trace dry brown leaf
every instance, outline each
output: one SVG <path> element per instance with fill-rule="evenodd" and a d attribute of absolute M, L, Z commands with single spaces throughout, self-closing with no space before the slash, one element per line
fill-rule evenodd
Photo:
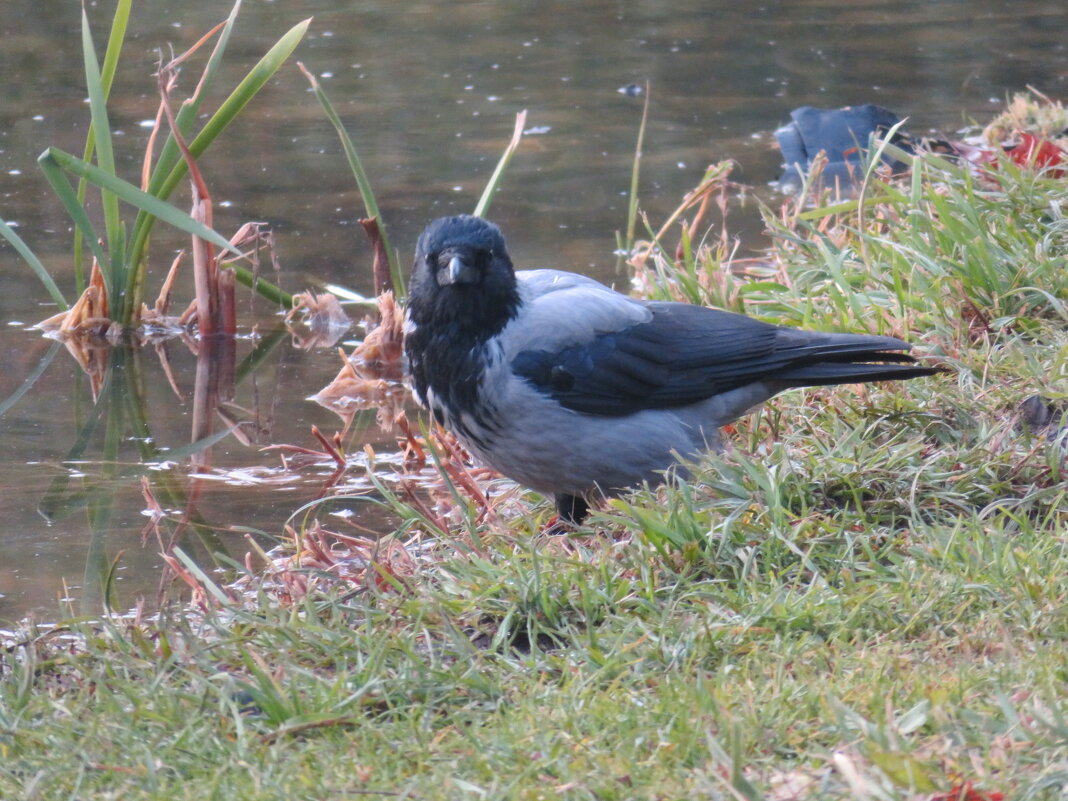
<path fill-rule="evenodd" d="M 391 291 L 380 294 L 376 299 L 380 315 L 380 322 L 354 351 L 351 358 L 358 372 L 363 376 L 398 381 L 403 376 L 403 336 L 404 312 L 396 302 Z"/>

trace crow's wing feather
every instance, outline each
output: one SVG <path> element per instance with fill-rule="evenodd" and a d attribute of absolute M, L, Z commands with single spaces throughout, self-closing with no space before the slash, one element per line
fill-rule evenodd
<path fill-rule="evenodd" d="M 528 350 L 560 351 L 574 344 L 591 342 L 600 334 L 627 328 L 652 319 L 652 315 L 645 305 L 610 289 L 597 281 L 574 273 L 544 269 L 517 271 L 521 303 L 519 314 L 500 334 L 500 341 L 509 360 L 519 353 Z"/>
<path fill-rule="evenodd" d="M 732 313 L 687 304 L 634 301 L 596 284 L 600 289 L 584 288 L 600 302 L 624 312 L 617 318 L 598 316 L 599 326 L 585 326 L 578 337 L 573 320 L 593 317 L 564 293 L 554 297 L 542 295 L 534 303 L 541 313 L 516 321 L 524 329 L 524 347 L 510 354 L 511 371 L 570 410 L 616 417 L 642 410 L 684 406 L 764 379 L 777 383 L 779 388 L 920 375 L 930 371 L 881 362 L 911 363 L 911 358 L 901 353 L 883 352 L 908 350 L 907 343 L 888 337 L 810 332 L 780 327 Z M 543 319 L 559 319 L 558 325 L 525 329 L 525 323 Z M 645 312 L 645 319 L 633 323 L 635 307 Z"/>

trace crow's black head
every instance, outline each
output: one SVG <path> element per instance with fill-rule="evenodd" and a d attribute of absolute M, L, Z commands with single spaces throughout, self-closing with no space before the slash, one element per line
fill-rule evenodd
<path fill-rule="evenodd" d="M 417 327 L 433 329 L 437 334 L 470 337 L 483 341 L 499 332 L 514 315 L 519 302 L 516 280 L 503 237 L 497 226 L 479 217 L 461 215 L 440 218 L 429 224 L 418 240 L 408 302 L 408 317 Z"/>

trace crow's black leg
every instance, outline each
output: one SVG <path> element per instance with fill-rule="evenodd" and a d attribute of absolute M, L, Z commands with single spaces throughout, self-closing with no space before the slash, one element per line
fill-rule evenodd
<path fill-rule="evenodd" d="M 560 521 L 571 524 L 580 524 L 589 512 L 589 505 L 585 499 L 579 496 L 564 494 L 560 494 L 554 497 L 558 516 Z"/>

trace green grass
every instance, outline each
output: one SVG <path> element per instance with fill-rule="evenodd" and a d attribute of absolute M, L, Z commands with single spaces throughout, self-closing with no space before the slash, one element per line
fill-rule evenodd
<path fill-rule="evenodd" d="M 667 798 L 760 796 L 790 772 L 822 788 L 812 798 L 857 798 L 834 765 L 835 753 L 852 761 L 876 797 L 910 798 L 908 768 L 918 790 L 948 789 L 958 774 L 1017 798 L 1059 798 L 1068 736 L 1063 690 L 1068 663 L 1063 645 L 1068 626 L 1062 578 L 1068 563 L 1063 539 L 1004 515 L 971 518 L 880 537 L 847 528 L 827 516 L 790 527 L 792 547 L 776 544 L 774 530 L 756 545 L 741 545 L 708 564 L 671 565 L 638 540 L 621 549 L 580 541 L 572 555 L 527 538 L 514 546 L 497 539 L 487 559 L 444 559 L 421 575 L 411 594 L 370 593 L 342 602 L 338 591 L 288 610 L 264 599 L 252 609 L 206 616 L 176 615 L 158 628 L 114 625 L 96 631 L 76 650 L 45 643 L 12 651 L 3 691 L 0 790 L 4 798 L 325 798 L 379 791 L 422 798 Z"/>
<path fill-rule="evenodd" d="M 362 583 L 319 575 L 313 593 L 285 604 L 270 581 L 253 597 L 203 611 L 176 606 L 156 622 L 74 621 L 56 633 L 26 627 L 2 656 L 0 691 L 0 797 L 7 799 L 302 799 L 388 797 L 430 799 L 930 799 L 970 783 L 978 799 L 1061 799 L 1068 787 L 1068 511 L 1064 450 L 1046 434 L 1020 429 L 1016 407 L 1034 393 L 1057 401 L 1068 394 L 1063 183 L 1004 168 L 981 183 L 930 162 L 904 187 L 870 183 L 864 204 L 788 208 L 784 224 L 769 214 L 770 252 L 746 277 L 727 273 L 719 236 L 688 242 L 680 265 L 655 250 L 643 273 L 650 292 L 722 304 L 794 325 L 898 333 L 950 370 L 945 374 L 900 384 L 790 392 L 734 427 L 731 450 L 695 464 L 690 479 L 620 498 L 571 538 L 538 534 L 551 510 L 535 498 L 497 523 L 432 541 L 408 567 Z M 417 512 L 394 498 L 409 534 L 425 528 Z"/>

